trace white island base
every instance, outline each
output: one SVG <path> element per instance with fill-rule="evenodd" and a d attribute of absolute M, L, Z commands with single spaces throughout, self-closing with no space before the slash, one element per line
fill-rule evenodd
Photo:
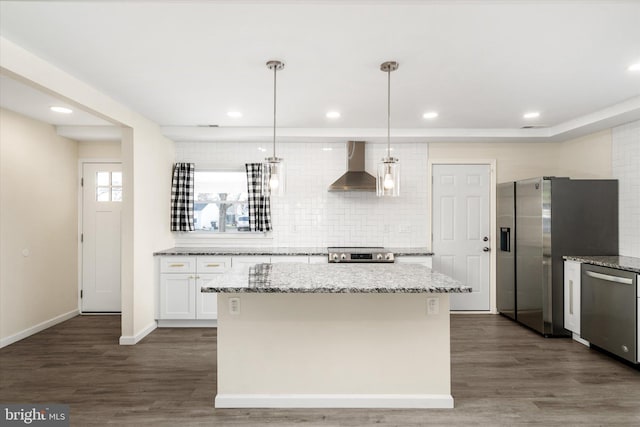
<path fill-rule="evenodd" d="M 449 300 L 448 293 L 220 293 L 218 297 L 217 384 L 216 408 L 453 408 L 454 402 L 451 394 Z M 239 298 L 239 314 L 231 314 L 230 298 Z"/>

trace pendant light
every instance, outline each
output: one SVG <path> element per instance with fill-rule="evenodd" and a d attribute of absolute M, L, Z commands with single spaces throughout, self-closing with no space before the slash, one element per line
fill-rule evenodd
<path fill-rule="evenodd" d="M 285 64 L 283 62 L 275 60 L 271 60 L 266 63 L 268 69 L 273 71 L 273 87 L 274 91 L 273 100 L 273 156 L 265 158 L 262 171 L 262 195 L 268 196 L 275 195 L 283 195 L 285 191 L 285 168 L 284 159 L 276 157 L 276 77 L 277 71 L 282 70 Z"/>
<path fill-rule="evenodd" d="M 398 159 L 391 157 L 390 148 L 390 105 L 390 73 L 398 68 L 399 64 L 394 61 L 389 61 L 381 64 L 380 70 L 387 73 L 388 87 L 388 101 L 387 105 L 388 109 L 387 122 L 387 156 L 383 158 L 378 165 L 377 174 L 377 197 L 385 196 L 392 197 L 396 197 L 400 195 L 400 173 Z"/>

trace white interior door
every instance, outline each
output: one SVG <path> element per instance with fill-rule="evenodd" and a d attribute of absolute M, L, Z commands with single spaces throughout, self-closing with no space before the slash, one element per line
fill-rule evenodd
<path fill-rule="evenodd" d="M 83 168 L 82 237 L 82 300 L 81 306 L 83 312 L 121 312 L 121 251 L 120 246 L 121 236 L 122 175 L 120 163 L 84 163 Z"/>
<path fill-rule="evenodd" d="M 437 164 L 433 166 L 432 221 L 432 230 L 433 268 L 472 287 L 472 294 L 450 294 L 451 310 L 466 310 L 481 311 L 490 309 L 490 291 L 489 286 L 491 242 L 488 241 L 490 233 L 490 165 L 460 164 Z"/>

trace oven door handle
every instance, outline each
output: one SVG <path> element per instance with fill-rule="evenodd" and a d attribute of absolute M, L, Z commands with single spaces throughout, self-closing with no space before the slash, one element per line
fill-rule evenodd
<path fill-rule="evenodd" d="M 614 276 L 600 273 L 590 271 L 586 271 L 587 276 L 594 278 L 617 283 L 628 285 L 633 285 L 633 279 L 621 277 Z"/>

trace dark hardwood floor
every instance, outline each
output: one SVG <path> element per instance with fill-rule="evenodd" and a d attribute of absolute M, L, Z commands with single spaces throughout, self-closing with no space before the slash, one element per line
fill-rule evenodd
<path fill-rule="evenodd" d="M 546 339 L 500 316 L 492 315 L 452 315 L 452 393 L 455 399 L 455 409 L 421 410 L 321 409 L 306 410 L 256 409 L 219 410 L 212 408 L 216 385 L 216 329 L 157 329 L 136 346 L 118 346 L 120 318 L 113 316 L 88 316 L 75 318 L 0 350 L 0 403 L 65 403 L 71 406 L 71 426 L 109 425 L 126 426 L 288 426 L 311 425 L 334 426 L 514 425 L 533 424 L 549 426 L 640 425 L 640 371 L 568 339 Z M 268 366 L 268 361 L 256 356 L 256 362 Z"/>

